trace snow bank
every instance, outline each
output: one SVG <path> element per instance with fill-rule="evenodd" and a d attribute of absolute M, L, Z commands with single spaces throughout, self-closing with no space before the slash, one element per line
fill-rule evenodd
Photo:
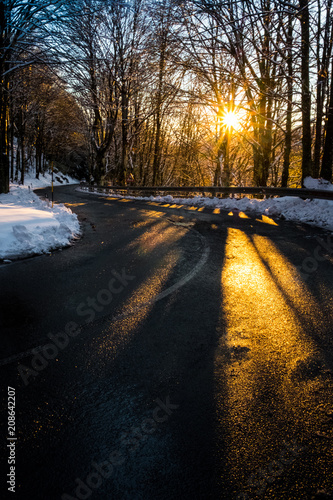
<path fill-rule="evenodd" d="M 46 172 L 44 176 L 40 173 L 39 179 L 36 179 L 35 174 L 29 173 L 25 174 L 25 180 L 24 185 L 28 186 L 33 189 L 43 188 L 44 187 L 51 186 L 52 182 L 52 173 Z M 78 184 L 79 181 L 61 173 L 57 172 L 58 173 L 54 173 L 54 186 L 66 185 L 71 184 Z M 12 184 L 15 185 L 17 184 Z"/>
<path fill-rule="evenodd" d="M 190 199 L 174 198 L 170 195 L 165 197 L 160 197 L 140 198 L 145 200 L 198 206 L 202 207 L 218 208 L 230 211 L 241 211 L 251 213 L 258 215 L 266 215 L 272 217 L 279 217 L 291 221 L 307 223 L 328 229 L 333 231 L 333 201 L 327 200 L 303 200 L 297 197 L 291 197 L 271 198 L 263 200 L 245 198 L 239 199 L 231 198 L 227 199 L 196 197 Z"/>
<path fill-rule="evenodd" d="M 5 259 L 16 258 L 45 253 L 53 249 L 60 248 L 69 245 L 71 241 L 79 235 L 80 231 L 79 223 L 76 215 L 63 205 L 55 205 L 52 209 L 48 202 L 43 201 L 26 186 L 19 186 L 11 185 L 10 193 L 0 195 L 0 259 Z"/>
<path fill-rule="evenodd" d="M 304 186 L 309 189 L 311 189 L 328 190 L 333 191 L 333 186 L 329 181 L 322 179 L 314 179 L 311 177 L 306 177 L 304 180 Z"/>
<path fill-rule="evenodd" d="M 204 207 L 208 207 L 213 209 L 218 208 L 225 210 L 238 212 L 239 211 L 246 212 L 256 215 L 263 215 L 285 219 L 290 221 L 306 223 L 327 229 L 333 231 L 333 201 L 329 200 L 303 200 L 297 197 L 290 197 L 270 198 L 262 200 L 256 199 L 250 199 L 246 197 L 240 199 L 234 198 L 223 199 L 217 198 L 209 198 L 198 196 L 191 198 L 176 198 L 170 195 L 153 197 L 144 197 L 124 196 L 112 194 L 113 197 L 125 198 L 149 201 L 154 201 L 166 203 Z M 324 189 L 333 190 L 333 185 L 328 182 L 321 179 L 317 180 L 309 177 L 305 179 L 305 184 L 307 188 L 316 189 Z M 97 194 L 106 195 L 101 193 L 92 193 Z"/>

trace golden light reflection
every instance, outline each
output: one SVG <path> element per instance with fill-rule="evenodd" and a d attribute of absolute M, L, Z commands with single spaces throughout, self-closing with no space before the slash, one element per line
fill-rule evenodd
<path fill-rule="evenodd" d="M 165 216 L 166 215 L 164 212 L 160 212 L 156 211 L 143 209 L 144 210 L 140 210 L 139 213 L 145 216 L 153 218 L 160 218 Z"/>
<path fill-rule="evenodd" d="M 229 228 L 221 280 L 223 303 L 223 315 L 226 326 L 226 336 L 221 338 L 215 357 L 216 403 L 217 419 L 223 423 L 223 428 L 217 430 L 217 434 L 228 432 L 228 453 L 224 467 L 228 467 L 231 476 L 242 478 L 248 463 L 254 463 L 263 452 L 270 453 L 273 420 L 267 416 L 267 407 L 285 418 L 284 425 L 294 431 L 295 424 L 293 414 L 304 415 L 311 407 L 313 415 L 309 414 L 304 425 L 309 429 L 317 424 L 315 412 L 315 393 L 321 380 L 295 381 L 294 375 L 299 366 L 317 358 L 320 354 L 317 346 L 305 329 L 312 325 L 320 329 L 319 310 L 318 305 L 302 281 L 297 270 L 268 238 L 256 235 L 251 238 L 238 229 Z M 227 385 L 223 392 L 218 390 L 220 382 Z"/>
<path fill-rule="evenodd" d="M 228 214 L 228 216 L 233 216 L 238 214 L 239 217 L 245 219 L 250 219 L 250 217 L 243 212 L 238 212 L 237 208 L 235 212 L 235 213 L 231 211 Z"/>
<path fill-rule="evenodd" d="M 92 342 L 91 349 L 92 354 L 89 366 L 93 369 L 100 364 L 101 360 L 111 361 L 118 355 L 131 339 L 136 329 L 145 319 L 153 307 L 156 299 L 163 290 L 173 270 L 181 256 L 181 250 L 177 247 L 168 251 L 166 255 L 160 259 L 157 269 L 141 284 L 137 287 L 121 307 L 121 310 L 116 314 L 104 336 L 98 338 Z M 145 254 L 150 252 L 163 245 L 170 249 L 175 242 L 182 238 L 188 229 L 172 225 L 162 220 L 155 221 L 151 219 L 145 220 L 146 223 L 153 224 L 146 232 L 141 235 L 128 245 L 124 250 L 137 250 L 139 254 Z M 165 214 L 159 212 L 141 210 L 145 216 L 149 215 L 155 219 Z"/>
<path fill-rule="evenodd" d="M 85 203 L 65 203 L 65 206 L 69 206 L 74 207 L 83 206 L 87 204 Z"/>
<path fill-rule="evenodd" d="M 320 305 L 315 300 L 313 296 L 309 291 L 305 283 L 302 279 L 300 274 L 294 265 L 290 263 L 286 257 L 282 254 L 273 241 L 266 237 L 254 234 L 252 238 L 252 242 L 257 253 L 270 275 L 276 285 L 280 290 L 288 304 L 295 312 L 303 317 L 308 316 L 309 312 L 316 317 L 316 323 L 322 318 Z"/>
<path fill-rule="evenodd" d="M 180 239 L 183 235 L 179 228 L 172 225 L 172 226 L 166 221 L 161 221 L 156 223 L 146 231 L 131 242 L 126 248 L 130 250 L 136 250 L 139 255 L 143 255 L 149 253 L 158 248 L 158 247 L 167 243 L 168 245 L 172 244 Z"/>
<path fill-rule="evenodd" d="M 222 278 L 222 286 L 226 300 L 227 317 L 232 321 L 237 317 L 238 328 L 242 322 L 248 331 L 261 332 L 261 337 L 269 334 L 270 341 L 274 338 L 279 347 L 283 349 L 283 341 L 290 343 L 295 336 L 295 331 L 299 330 L 296 320 L 285 301 L 283 294 L 266 268 L 264 263 L 258 254 L 250 238 L 238 229 L 229 228 L 225 260 Z M 251 317 L 255 319 L 255 324 L 248 325 L 248 309 L 251 309 Z M 278 322 L 274 327 L 274 336 L 271 337 L 273 321 Z M 275 252 L 272 259 L 277 259 L 277 253 Z M 290 337 L 289 330 L 294 332 Z"/>
<path fill-rule="evenodd" d="M 269 224 L 271 225 L 278 226 L 278 225 L 274 220 L 267 216 L 263 215 L 262 214 L 262 219 L 256 219 L 256 221 L 263 223 Z"/>
<path fill-rule="evenodd" d="M 151 220 L 147 219 L 145 220 L 134 221 L 131 225 L 132 228 L 135 228 L 146 227 L 152 224 Z"/>
<path fill-rule="evenodd" d="M 93 341 L 90 348 L 91 354 L 89 365 L 93 369 L 100 364 L 102 360 L 109 362 L 113 360 L 120 354 L 132 337 L 136 330 L 145 319 L 154 306 L 154 300 L 162 291 L 180 256 L 179 252 L 174 252 L 164 257 L 160 263 L 159 268 L 146 279 L 142 284 L 138 286 L 124 303 L 121 309 L 105 332 L 104 336 L 100 337 Z"/>
<path fill-rule="evenodd" d="M 217 208 L 213 210 L 213 214 L 220 214 L 221 212 L 219 208 Z"/>
<path fill-rule="evenodd" d="M 184 207 L 184 205 L 180 205 L 174 204 L 169 207 L 170 208 L 175 208 L 179 209 L 183 207 Z"/>

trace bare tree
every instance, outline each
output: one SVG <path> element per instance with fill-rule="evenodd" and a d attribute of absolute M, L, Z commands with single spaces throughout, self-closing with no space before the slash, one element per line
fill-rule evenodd
<path fill-rule="evenodd" d="M 49 39 L 49 33 L 47 28 L 61 11 L 63 0 L 0 0 L 0 193 L 9 191 L 9 160 L 8 127 L 10 80 L 19 68 L 38 62 L 45 62 L 46 54 L 48 50 L 47 40 Z"/>
<path fill-rule="evenodd" d="M 317 37 L 317 75 L 316 98 L 316 116 L 315 139 L 314 149 L 313 172 L 313 177 L 319 177 L 321 156 L 322 152 L 322 146 L 324 106 L 328 83 L 329 63 L 332 50 L 333 35 L 332 14 L 332 0 L 327 0 L 326 8 L 322 9 L 321 0 L 318 0 L 317 5 L 317 19 L 312 20 L 317 22 L 318 26 Z M 322 17 L 322 10 L 323 10 L 326 17 L 323 28 L 321 23 Z"/>
<path fill-rule="evenodd" d="M 301 25 L 301 81 L 302 103 L 302 175 L 302 184 L 305 177 L 312 175 L 312 156 L 311 147 L 312 143 L 311 126 L 311 101 L 310 78 L 310 28 L 309 5 L 309 0 L 299 0 L 299 14 Z"/>
<path fill-rule="evenodd" d="M 282 175 L 281 182 L 281 187 L 287 187 L 289 178 L 290 158 L 292 143 L 292 122 L 293 100 L 293 77 L 294 73 L 293 66 L 293 15 L 289 11 L 288 16 L 288 26 L 286 34 L 286 59 L 287 99 L 287 110 L 285 136 L 285 140 Z"/>
<path fill-rule="evenodd" d="M 108 14 L 107 4 L 96 0 L 82 0 L 80 4 L 81 8 L 77 13 L 77 5 L 68 7 L 68 22 L 63 33 L 59 36 L 68 52 L 66 63 L 64 69 L 66 78 L 84 109 L 90 132 L 91 145 L 94 158 L 90 169 L 95 181 L 99 182 L 105 175 L 106 157 L 114 135 L 120 104 L 120 97 L 118 77 L 119 73 L 118 63 L 115 52 L 116 41 L 108 29 Z"/>
<path fill-rule="evenodd" d="M 332 58 L 331 79 L 331 86 L 329 103 L 327 117 L 325 142 L 322 163 L 321 171 L 321 175 L 325 180 L 332 181 L 333 150 L 333 60 Z"/>

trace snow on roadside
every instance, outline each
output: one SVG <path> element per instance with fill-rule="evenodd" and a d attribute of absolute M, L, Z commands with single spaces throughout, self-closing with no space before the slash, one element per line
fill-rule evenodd
<path fill-rule="evenodd" d="M 113 197 L 162 202 L 166 203 L 214 208 L 219 208 L 225 210 L 239 212 L 239 211 L 251 213 L 257 215 L 263 215 L 280 218 L 290 221 L 306 223 L 333 231 L 333 200 L 327 200 L 311 199 L 304 200 L 297 197 L 288 197 L 270 198 L 262 200 L 244 197 L 240 199 L 234 198 L 229 198 L 225 199 L 196 196 L 192 198 L 177 198 L 170 195 L 153 197 L 125 196 L 112 194 Z M 316 189 L 324 189 L 333 190 L 333 185 L 326 181 L 314 179 L 309 177 L 305 179 L 305 184 L 307 188 Z M 104 195 L 101 193 L 91 193 L 98 194 Z"/>
<path fill-rule="evenodd" d="M 0 259 L 7 260 L 45 253 L 51 250 L 69 245 L 80 233 L 80 227 L 76 214 L 62 204 L 57 204 L 52 208 L 48 202 L 43 201 L 26 186 L 11 185 L 10 193 L 0 195 Z"/>
<path fill-rule="evenodd" d="M 315 179 L 311 177 L 306 177 L 304 180 L 304 185 L 307 189 L 311 189 L 328 190 L 333 191 L 333 183 L 332 185 L 329 181 L 319 178 L 321 179 Z"/>
<path fill-rule="evenodd" d="M 25 174 L 25 180 L 24 185 L 29 187 L 33 189 L 43 188 L 44 187 L 51 186 L 52 180 L 52 174 L 46 171 L 44 175 L 40 174 L 38 179 L 36 179 L 35 174 L 29 173 Z M 66 185 L 71 184 L 78 184 L 79 181 L 61 173 L 56 172 L 58 173 L 54 173 L 54 186 Z"/>

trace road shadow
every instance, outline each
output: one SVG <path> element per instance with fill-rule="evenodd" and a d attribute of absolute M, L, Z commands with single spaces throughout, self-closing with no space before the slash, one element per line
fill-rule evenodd
<path fill-rule="evenodd" d="M 166 223 L 153 213 L 145 222 L 145 216 L 136 217 L 130 235 L 121 235 L 111 243 L 129 264 L 128 268 L 137 278 L 112 308 L 112 314 L 102 313 L 62 355 L 60 360 L 41 373 L 35 385 L 26 389 L 20 403 L 28 408 L 20 413 L 26 435 L 22 444 L 22 456 L 26 463 L 22 481 L 25 491 L 34 492 L 34 499 L 59 498 L 64 492 L 76 498 L 77 478 L 86 485 L 86 498 L 114 499 L 198 499 L 237 498 L 242 490 L 253 494 L 265 481 L 267 498 L 285 498 L 285 489 L 305 480 L 308 468 L 301 455 L 280 473 L 282 486 L 278 485 L 273 472 L 262 478 L 258 472 L 280 458 L 284 442 L 296 438 L 301 445 L 308 432 L 301 402 L 306 393 L 296 384 L 315 379 L 288 346 L 291 340 L 302 349 L 309 336 L 315 343 L 318 324 L 303 315 L 308 306 L 302 279 L 294 283 L 289 278 L 298 276 L 289 268 L 299 264 L 294 255 L 287 251 L 288 241 L 292 244 L 297 236 L 292 230 L 279 240 L 277 228 L 234 216 L 226 220 L 195 220 L 181 212 L 173 212 L 157 207 L 142 208 L 163 213 Z M 98 487 L 87 487 L 88 476 L 115 451 L 122 457 L 114 460 L 112 472 Z M 101 252 L 105 278 L 115 262 L 106 265 L 109 248 Z M 124 219 L 130 224 L 131 204 L 123 204 Z M 149 260 L 150 266 L 134 270 L 141 257 Z M 310 292 L 315 303 L 321 300 L 320 288 Z M 169 229 L 170 245 L 159 236 Z M 208 245 L 209 253 L 207 260 L 202 260 Z M 99 288 L 95 287 L 89 291 L 93 297 Z M 291 377 L 298 382 L 288 386 Z M 316 454 L 324 451 L 317 446 Z M 37 473 L 35 463 L 41 463 Z M 187 275 L 192 279 L 182 282 Z"/>

